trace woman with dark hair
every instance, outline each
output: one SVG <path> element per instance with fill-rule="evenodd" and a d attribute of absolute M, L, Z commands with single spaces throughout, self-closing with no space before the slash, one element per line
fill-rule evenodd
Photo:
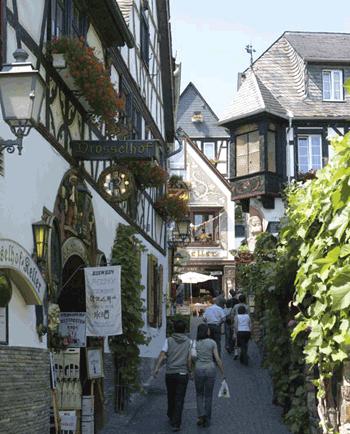
<path fill-rule="evenodd" d="M 197 338 L 195 342 L 196 354 L 196 359 L 191 361 L 195 363 L 194 378 L 196 391 L 198 420 L 196 425 L 205 427 L 210 426 L 213 390 L 216 376 L 216 363 L 224 379 L 224 373 L 222 361 L 219 356 L 216 342 L 210 338 L 210 330 L 207 324 L 203 323 L 198 326 L 197 334 Z"/>
<path fill-rule="evenodd" d="M 248 343 L 251 336 L 251 323 L 249 314 L 247 313 L 247 309 L 242 305 L 238 305 L 237 315 L 235 316 L 234 323 L 235 333 L 237 340 L 237 344 L 240 349 L 240 362 L 246 365 L 248 364 Z"/>

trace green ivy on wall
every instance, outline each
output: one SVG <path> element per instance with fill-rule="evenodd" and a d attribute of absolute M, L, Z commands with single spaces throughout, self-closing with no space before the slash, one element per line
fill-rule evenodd
<path fill-rule="evenodd" d="M 121 293 L 123 334 L 119 336 L 114 336 L 109 339 L 109 343 L 114 356 L 116 366 L 118 375 L 119 386 L 127 388 L 127 394 L 131 393 L 140 389 L 139 376 L 139 365 L 140 361 L 139 352 L 139 346 L 148 344 L 148 340 L 142 329 L 144 322 L 141 315 L 144 311 L 143 301 L 141 295 L 144 288 L 141 284 L 141 253 L 145 250 L 142 244 L 135 235 L 136 231 L 130 226 L 119 224 L 116 233 L 116 237 L 112 251 L 112 261 L 113 265 L 121 265 Z"/>

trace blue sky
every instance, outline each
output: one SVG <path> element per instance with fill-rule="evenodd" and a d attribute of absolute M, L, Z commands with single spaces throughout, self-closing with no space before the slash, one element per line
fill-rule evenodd
<path fill-rule="evenodd" d="M 350 6 L 348 0 L 338 0 L 333 3 L 325 2 L 321 0 L 295 0 L 291 1 L 275 0 L 247 0 L 243 1 L 231 0 L 170 0 L 173 44 L 173 51 L 177 56 L 177 61 L 182 61 L 182 90 L 191 80 L 196 86 L 219 117 L 229 104 L 236 89 L 237 73 L 249 67 L 249 56 L 244 49 L 247 44 L 252 43 L 256 50 L 255 58 L 268 48 L 285 30 L 340 32 L 350 32 Z"/>

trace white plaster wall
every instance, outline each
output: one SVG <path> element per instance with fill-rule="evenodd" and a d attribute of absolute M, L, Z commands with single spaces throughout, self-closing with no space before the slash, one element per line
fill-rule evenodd
<path fill-rule="evenodd" d="M 275 198 L 275 205 L 274 209 L 267 209 L 263 208 L 262 204 L 259 200 L 255 199 L 251 199 L 251 206 L 259 210 L 263 216 L 263 230 L 265 231 L 269 222 L 272 221 L 280 221 L 280 220 L 284 214 L 284 205 L 281 198 Z"/>
<path fill-rule="evenodd" d="M 24 146 L 22 157 L 15 153 L 11 155 L 5 152 L 4 156 L 5 168 L 5 177 L 0 176 L 0 238 L 6 238 L 14 240 L 24 247 L 30 254 L 33 250 L 32 222 L 40 220 L 44 206 L 52 211 L 59 184 L 64 173 L 69 167 L 65 160 L 57 154 L 54 149 L 33 129 L 23 142 Z M 9 344 L 14 345 L 32 347 L 41 347 L 46 346 L 46 341 L 40 344 L 36 331 L 36 324 L 35 307 L 26 305 L 19 291 L 15 288 L 13 296 L 9 305 Z M 4 123 L 0 121 L 0 136 L 13 139 L 13 135 Z"/>
<path fill-rule="evenodd" d="M 142 253 L 141 262 L 141 267 L 142 279 L 141 284 L 145 287 L 142 296 L 145 308 L 147 305 L 147 255 L 151 254 L 158 258 L 158 265 L 163 265 L 163 316 L 162 327 L 157 329 L 147 326 L 147 313 L 143 312 L 143 319 L 145 324 L 143 328 L 147 335 L 152 339 L 148 346 L 141 347 L 141 357 L 156 357 L 159 353 L 165 337 L 166 331 L 166 299 L 168 276 L 168 262 L 167 257 L 163 256 L 157 249 L 140 235 L 138 237 L 147 250 Z M 106 256 L 109 262 L 111 258 L 111 252 L 115 237 L 118 224 L 127 224 L 127 222 L 108 205 L 94 190 L 90 188 L 93 198 L 92 197 L 96 222 L 97 240 L 98 247 Z M 109 352 L 109 348 L 105 346 L 105 350 Z"/>
<path fill-rule="evenodd" d="M 43 15 L 45 0 L 35 0 L 35 7 L 33 1 L 23 0 L 17 0 L 18 13 L 19 21 L 22 25 L 32 37 L 34 40 L 39 41 L 40 39 L 41 30 Z M 7 5 L 13 2 L 11 1 L 7 1 Z"/>
<path fill-rule="evenodd" d="M 36 329 L 36 325 L 35 306 L 26 304 L 20 292 L 16 286 L 12 283 L 13 293 L 8 309 L 9 339 L 9 346 L 31 347 L 38 348 L 46 348 L 47 344 L 46 337 L 45 335 L 42 342 L 40 342 Z"/>

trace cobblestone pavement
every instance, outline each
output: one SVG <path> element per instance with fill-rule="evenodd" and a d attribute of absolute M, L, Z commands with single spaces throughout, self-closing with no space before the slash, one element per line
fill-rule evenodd
<path fill-rule="evenodd" d="M 189 381 L 185 402 L 181 432 L 183 434 L 232 434 L 290 434 L 281 420 L 280 409 L 272 404 L 272 393 L 271 382 L 267 371 L 260 367 L 260 356 L 255 343 L 250 343 L 249 350 L 249 367 L 242 366 L 238 361 L 234 361 L 231 355 L 224 352 L 223 359 L 225 372 L 231 395 L 230 399 L 217 398 L 220 381 L 220 377 L 218 373 L 214 391 L 211 428 L 199 428 L 196 424 L 197 418 L 195 392 L 193 381 Z M 103 430 L 103 434 L 166 434 L 171 432 L 171 428 L 168 424 L 166 413 L 167 399 L 164 378 L 164 372 L 161 371 L 157 378 L 149 388 L 146 398 L 130 418 L 125 418 L 124 423 L 121 418 L 113 421 Z M 199 320 L 195 319 L 193 324 L 194 328 Z"/>

